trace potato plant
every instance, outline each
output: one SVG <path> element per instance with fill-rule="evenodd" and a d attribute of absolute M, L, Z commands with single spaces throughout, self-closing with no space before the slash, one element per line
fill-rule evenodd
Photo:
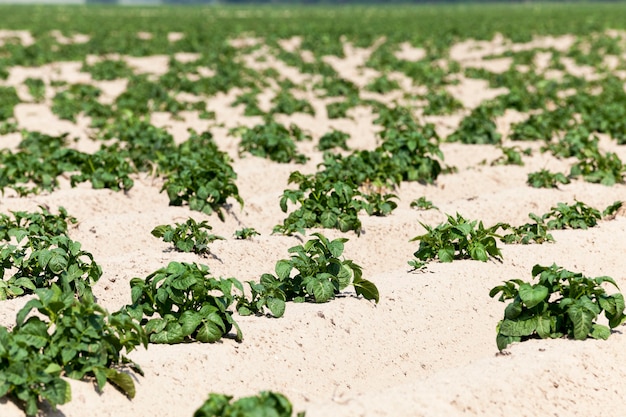
<path fill-rule="evenodd" d="M 71 387 L 62 377 L 77 379 L 92 379 L 100 392 L 108 381 L 130 398 L 135 397 L 135 386 L 132 377 L 125 371 L 130 369 L 143 376 L 142 368 L 123 354 L 133 350 L 139 345 L 147 346 L 147 337 L 140 325 L 128 315 L 121 312 L 110 314 L 94 302 L 92 297 L 75 298 L 73 293 L 65 291 L 53 284 L 49 289 L 35 289 L 37 297 L 27 302 L 17 315 L 15 327 L 11 330 L 0 326 L 0 396 L 8 396 L 23 406 L 26 414 L 30 416 L 36 415 L 43 400 L 54 406 L 71 401 Z"/>
<path fill-rule="evenodd" d="M 206 265 L 202 265 L 177 262 L 170 262 L 167 266 L 150 274 L 145 278 L 133 278 L 130 283 L 132 303 L 123 309 L 134 318 L 140 321 L 146 332 L 151 343 L 177 344 L 187 341 L 216 342 L 229 333 L 233 327 L 236 331 L 235 338 L 240 342 L 243 337 L 241 331 L 228 308 L 236 300 L 232 290 L 236 289 L 243 294 L 243 288 L 240 282 L 233 278 L 226 279 L 209 277 L 210 271 Z"/>
<path fill-rule="evenodd" d="M 414 237 L 410 241 L 419 241 L 419 249 L 413 254 L 416 259 L 409 261 L 409 265 L 417 269 L 421 268 L 429 261 L 437 259 L 442 262 L 451 262 L 456 259 L 471 259 L 485 262 L 491 257 L 499 260 L 502 256 L 501 252 L 497 245 L 496 238 L 502 238 L 496 233 L 505 224 L 499 223 L 489 228 L 485 228 L 482 221 L 470 221 L 457 213 L 456 217 L 447 214 L 447 221 L 435 227 L 420 223 L 425 228 L 427 233 Z"/>
<path fill-rule="evenodd" d="M 162 238 L 163 242 L 173 243 L 176 250 L 183 252 L 192 252 L 199 255 L 204 255 L 210 253 L 209 244 L 216 240 L 224 240 L 223 237 L 209 233 L 212 228 L 207 221 L 197 222 L 192 218 L 188 218 L 184 223 L 177 223 L 173 226 L 169 225 L 160 225 L 155 227 L 150 233 L 157 238 Z"/>
<path fill-rule="evenodd" d="M 290 401 L 282 394 L 269 391 L 262 391 L 257 396 L 242 397 L 232 402 L 233 397 L 222 394 L 211 393 L 205 402 L 194 413 L 193 417 L 244 417 L 251 416 L 292 417 L 293 413 L 293 407 Z M 296 417 L 304 417 L 306 413 L 300 412 Z"/>
<path fill-rule="evenodd" d="M 538 282 L 533 284 L 519 279 L 507 280 L 504 284 L 493 288 L 489 294 L 491 298 L 500 294 L 499 301 L 513 300 L 506 307 L 503 319 L 498 323 L 496 340 L 499 351 L 505 349 L 509 344 L 526 340 L 530 338 L 558 338 L 566 336 L 580 341 L 590 337 L 596 339 L 606 339 L 611 335 L 611 330 L 626 321 L 624 298 L 621 293 L 608 294 L 602 285 L 606 283 L 618 288 L 614 280 L 607 276 L 589 278 L 580 273 L 572 272 L 554 264 L 548 267 L 535 264 L 532 270 L 532 278 L 538 278 Z M 608 326 L 597 323 L 598 316 L 603 313 L 608 321 Z"/>
<path fill-rule="evenodd" d="M 351 284 L 354 287 L 356 294 L 378 303 L 379 299 L 379 293 L 375 284 L 363 278 L 361 267 L 350 260 L 344 260 L 340 258 L 344 249 L 344 244 L 349 239 L 341 238 L 330 241 L 320 233 L 313 233 L 314 238 L 307 241 L 304 245 L 300 245 L 290 248 L 291 258 L 277 261 L 275 268 L 275 275 L 266 273 L 261 276 L 259 283 L 248 281 L 252 295 L 251 299 L 239 298 L 237 308 L 240 314 L 244 315 L 255 314 L 263 314 L 266 307 L 274 317 L 281 317 L 285 310 L 285 303 L 289 301 L 300 302 L 309 301 L 320 303 L 329 301 Z"/>

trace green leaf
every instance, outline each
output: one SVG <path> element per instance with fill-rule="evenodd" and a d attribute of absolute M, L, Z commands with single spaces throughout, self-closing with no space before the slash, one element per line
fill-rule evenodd
<path fill-rule="evenodd" d="M 54 404 L 64 404 L 71 401 L 71 387 L 68 382 L 60 378 L 55 378 L 46 384 L 44 390 L 43 388 L 44 395 L 48 400 Z"/>
<path fill-rule="evenodd" d="M 452 262 L 454 259 L 454 248 L 446 247 L 447 248 L 443 248 L 438 251 L 438 256 L 440 261 L 446 263 Z"/>
<path fill-rule="evenodd" d="M 361 278 L 353 282 L 354 287 L 357 294 L 362 296 L 366 299 L 375 301 L 377 304 L 379 301 L 379 292 L 375 284 L 367 280 Z"/>
<path fill-rule="evenodd" d="M 610 331 L 609 327 L 603 325 L 593 324 L 591 329 L 590 336 L 595 339 L 607 340 L 611 334 L 611 329 Z"/>
<path fill-rule="evenodd" d="M 276 263 L 275 267 L 275 271 L 276 273 L 278 278 L 282 281 L 287 280 L 293 268 L 291 261 L 287 260 L 280 260 Z"/>
<path fill-rule="evenodd" d="M 333 257 L 338 258 L 341 256 L 344 250 L 344 243 L 348 240 L 346 239 L 336 239 L 328 243 L 328 249 Z"/>
<path fill-rule="evenodd" d="M 282 317 L 284 314 L 286 305 L 285 301 L 282 300 L 278 298 L 272 297 L 268 297 L 266 304 L 270 311 L 274 316 L 275 317 Z"/>
<path fill-rule="evenodd" d="M 573 324 L 573 335 L 575 340 L 585 340 L 589 335 L 596 315 L 576 301 L 575 303 L 571 304 L 567 310 L 567 314 Z"/>
<path fill-rule="evenodd" d="M 135 397 L 136 393 L 135 385 L 131 376 L 125 373 L 114 370 L 109 368 L 106 372 L 107 379 L 113 384 L 117 386 L 120 390 L 126 394 L 128 398 L 132 399 Z"/>
<path fill-rule="evenodd" d="M 190 310 L 185 310 L 181 315 L 179 321 L 181 325 L 182 329 L 182 336 L 186 337 L 194 333 L 203 320 L 202 316 L 198 312 Z"/>
<path fill-rule="evenodd" d="M 515 320 L 521 313 L 523 309 L 523 307 L 522 303 L 514 301 L 507 305 L 505 309 L 505 318 L 511 320 Z"/>
<path fill-rule="evenodd" d="M 213 322 L 208 320 L 204 320 L 201 324 L 196 335 L 196 339 L 201 342 L 206 343 L 212 343 L 220 340 L 223 335 L 222 330 Z"/>
<path fill-rule="evenodd" d="M 533 317 L 526 320 L 509 320 L 507 319 L 503 320 L 500 326 L 500 333 L 507 336 L 519 337 L 528 336 L 532 335 L 536 330 L 537 326 L 537 317 Z"/>
<path fill-rule="evenodd" d="M 532 308 L 534 307 L 543 301 L 548 297 L 549 291 L 545 286 L 539 284 L 532 286 L 526 283 L 519 286 L 519 295 L 521 299 L 528 308 Z"/>
<path fill-rule="evenodd" d="M 315 302 L 319 303 L 323 303 L 328 301 L 334 297 L 334 287 L 332 283 L 328 278 L 328 274 L 319 274 L 319 275 L 310 279 L 306 286 L 306 289 L 309 294 L 313 295 Z"/>

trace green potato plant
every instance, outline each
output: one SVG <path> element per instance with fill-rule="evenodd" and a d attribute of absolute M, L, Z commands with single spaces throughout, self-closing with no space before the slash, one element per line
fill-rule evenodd
<path fill-rule="evenodd" d="M 320 303 L 329 301 L 350 285 L 354 287 L 356 294 L 378 303 L 379 299 L 379 293 L 375 284 L 363 278 L 361 267 L 350 260 L 344 260 L 340 258 L 344 250 L 344 244 L 349 239 L 339 238 L 331 241 L 319 233 L 313 233 L 314 238 L 301 245 L 295 246 L 289 249 L 290 259 L 279 260 L 275 267 L 275 275 L 267 273 L 262 275 L 259 283 L 248 281 L 252 294 L 251 299 L 239 298 L 237 305 L 238 312 L 243 315 L 260 314 L 267 308 L 274 317 L 281 317 L 285 310 L 285 303 L 289 301 L 300 302 L 309 301 Z"/>
<path fill-rule="evenodd" d="M 252 417 L 256 416 L 279 417 L 292 417 L 293 413 L 293 407 L 290 401 L 282 394 L 269 391 L 262 391 L 257 396 L 243 397 L 235 401 L 231 401 L 234 397 L 222 394 L 211 393 L 208 398 L 194 413 L 193 417 Z M 295 417 L 304 417 L 305 413 L 301 412 Z"/>
<path fill-rule="evenodd" d="M 471 259 L 486 262 L 490 257 L 501 259 L 502 255 L 500 250 L 497 246 L 496 238 L 502 238 L 496 232 L 505 225 L 501 222 L 489 228 L 485 228 L 482 221 L 469 221 L 457 213 L 456 217 L 447 214 L 447 221 L 434 227 L 419 222 L 425 228 L 427 233 L 417 236 L 409 241 L 420 241 L 419 249 L 413 254 L 416 259 L 409 261 L 409 265 L 416 269 L 420 269 L 429 261 L 437 259 L 442 262 L 451 262 L 456 259 Z"/>
<path fill-rule="evenodd" d="M 506 307 L 503 319 L 498 323 L 496 340 L 499 351 L 505 349 L 509 344 L 533 338 L 558 338 L 566 336 L 580 341 L 590 337 L 596 339 L 608 339 L 612 329 L 626 321 L 624 297 L 621 293 L 608 294 L 601 284 L 608 284 L 620 289 L 611 277 L 605 276 L 590 278 L 580 273 L 572 272 L 554 264 L 550 267 L 535 265 L 532 270 L 532 278 L 538 278 L 538 282 L 534 284 L 517 279 L 505 281 L 504 285 L 494 287 L 489 294 L 491 298 L 500 294 L 499 301 L 513 300 Z M 596 323 L 597 319 L 603 311 L 609 326 Z"/>
<path fill-rule="evenodd" d="M 132 376 L 125 371 L 130 370 L 143 376 L 142 369 L 122 352 L 130 352 L 140 345 L 147 347 L 147 337 L 139 323 L 123 312 L 110 314 L 94 302 L 92 297 L 75 298 L 73 293 L 64 291 L 54 284 L 48 289 L 35 289 L 37 297 L 28 301 L 17 314 L 15 327 L 10 331 L 0 326 L 0 396 L 7 396 L 22 405 L 28 417 L 36 415 L 43 399 L 53 407 L 71 400 L 71 387 L 62 377 L 92 380 L 100 392 L 108 381 L 130 398 L 135 397 L 135 387 Z"/>
<path fill-rule="evenodd" d="M 240 342 L 243 337 L 240 329 L 228 308 L 239 297 L 232 293 L 235 288 L 243 295 L 243 285 L 234 278 L 218 279 L 210 276 L 209 266 L 171 261 L 167 266 L 148 275 L 145 279 L 133 278 L 130 283 L 132 303 L 123 309 L 144 327 L 151 343 L 172 344 L 194 341 L 213 343 L 219 340 L 230 332 L 233 326 L 236 330 L 235 339 Z"/>
<path fill-rule="evenodd" d="M 163 242 L 173 243 L 176 250 L 183 252 L 192 252 L 199 255 L 205 255 L 210 252 L 209 245 L 216 240 L 224 240 L 223 237 L 208 233 L 212 228 L 207 221 L 197 222 L 192 218 L 188 218 L 184 223 L 177 223 L 173 226 L 169 225 L 160 225 L 155 227 L 150 233 L 157 238 L 162 238 Z"/>
<path fill-rule="evenodd" d="M 249 239 L 260 234 L 261 233 L 257 232 L 255 228 L 248 227 L 244 227 L 244 228 L 235 231 L 234 235 L 236 239 L 244 240 L 245 239 Z"/>

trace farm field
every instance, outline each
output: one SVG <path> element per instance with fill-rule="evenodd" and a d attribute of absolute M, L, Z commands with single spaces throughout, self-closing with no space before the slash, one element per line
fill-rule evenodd
<path fill-rule="evenodd" d="M 281 394 L 305 416 L 466 416 L 615 414 L 626 395 L 626 346 L 623 290 L 626 286 L 626 165 L 626 4 L 524 5 L 511 6 L 151 8 L 0 6 L 0 396 L 0 416 L 193 416 L 212 392 L 239 399 L 268 391 Z"/>

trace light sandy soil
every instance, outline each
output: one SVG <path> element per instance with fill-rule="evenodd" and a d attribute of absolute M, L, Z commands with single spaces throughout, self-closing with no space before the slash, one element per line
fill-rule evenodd
<path fill-rule="evenodd" d="M 458 167 L 458 173 L 442 175 L 435 185 L 404 184 L 397 190 L 400 205 L 389 217 L 363 217 L 363 235 L 325 230 L 327 237 L 347 236 L 345 256 L 363 267 L 365 277 L 377 284 L 382 298 L 377 306 L 349 292 L 327 304 L 288 304 L 284 318 L 236 317 L 245 337 L 241 344 L 229 338 L 214 344 L 151 345 L 130 354 L 146 373 L 136 378 L 137 394 L 132 402 L 109 385 L 99 394 L 90 383 L 70 380 L 73 400 L 46 415 L 57 417 L 153 416 L 164 417 L 191 416 L 211 391 L 241 397 L 269 389 L 283 393 L 309 417 L 352 416 L 561 416 L 620 415 L 626 396 L 626 339 L 620 326 L 607 341 L 536 340 L 510 346 L 505 356 L 497 354 L 495 325 L 502 317 L 505 305 L 487 296 L 491 288 L 510 278 L 531 279 L 532 266 L 555 264 L 591 276 L 610 275 L 626 290 L 626 218 L 618 216 L 586 231 L 553 231 L 556 243 L 539 245 L 503 245 L 503 262 L 455 261 L 449 264 L 431 263 L 424 272 L 411 272 L 407 264 L 419 244 L 408 240 L 424 232 L 419 222 L 435 225 L 445 220 L 445 212 L 483 221 L 488 226 L 500 221 L 518 225 L 528 222 L 528 213 L 544 214 L 559 202 L 581 201 L 600 209 L 626 197 L 626 185 L 608 187 L 576 181 L 556 189 L 535 189 L 526 185 L 527 174 L 548 166 L 553 171 L 568 172 L 569 163 L 538 152 L 524 159 L 525 166 L 490 166 L 502 153 L 493 146 L 441 144 L 447 165 Z M 351 111 L 352 119 L 329 120 L 323 110 L 327 99 L 315 99 L 316 116 L 299 115 L 277 119 L 295 122 L 313 135 L 313 143 L 298 144 L 312 158 L 306 165 L 278 164 L 254 157 L 237 155 L 238 139 L 228 136 L 228 128 L 258 123 L 260 118 L 243 118 L 243 109 L 230 107 L 236 93 L 208 98 L 208 109 L 216 112 L 216 121 L 201 120 L 196 113 L 182 113 L 183 121 L 164 114 L 153 114 L 152 123 L 169 128 L 178 143 L 187 139 L 187 128 L 212 131 L 220 148 L 232 155 L 238 186 L 245 205 L 241 211 L 235 203 L 223 223 L 215 216 L 208 218 L 216 233 L 228 239 L 212 243 L 210 257 L 178 253 L 149 233 L 157 225 L 208 217 L 183 207 L 169 207 L 167 196 L 159 191 L 162 180 L 139 175 L 128 194 L 92 189 L 88 183 L 71 189 L 67 183 L 53 193 L 17 199 L 9 190 L 0 200 L 0 211 L 36 210 L 38 206 L 65 207 L 80 223 L 69 234 L 93 255 L 105 273 L 94 289 L 99 302 L 112 312 L 130 302 L 129 279 L 146 275 L 174 260 L 207 264 L 215 276 L 235 277 L 242 281 L 257 280 L 263 272 L 273 272 L 275 261 L 288 257 L 287 249 L 301 243 L 301 238 L 271 235 L 272 228 L 285 218 L 277 203 L 291 171 L 314 172 L 322 157 L 313 144 L 333 127 L 348 132 L 353 149 L 373 149 L 377 142 L 373 113 L 365 107 Z M 88 119 L 75 124 L 58 120 L 49 108 L 50 96 L 46 104 L 19 104 L 15 110 L 19 127 L 54 134 L 65 132 L 80 138 L 79 149 L 97 149 L 89 138 Z M 457 115 L 430 117 L 442 135 L 452 132 L 468 109 L 503 92 L 491 90 L 481 81 L 463 79 L 449 90 L 468 108 Z M 486 55 L 512 47 L 502 38 L 489 42 L 457 45 L 450 56 L 462 64 L 500 71 L 506 60 L 482 60 Z M 14 68 L 7 82 L 17 84 L 35 74 L 47 81 L 63 77 L 70 82 L 86 82 L 90 77 L 75 63 L 32 69 Z M 328 57 L 327 62 L 361 86 L 377 75 L 362 67 L 370 51 L 346 45 L 346 58 Z M 164 73 L 167 66 L 167 56 L 128 59 L 138 72 Z M 0 324 L 10 327 L 25 298 L 0 303 Z M 514 48 L 544 47 L 567 48 L 572 38 L 539 39 Z M 525 116 L 509 111 L 497 123 L 504 134 Z M 420 211 L 410 208 L 410 202 L 425 195 L 440 210 Z M 0 415 L 5 417 L 24 415 L 13 402 L 1 399 Z M 254 227 L 262 234 L 249 240 L 234 240 L 233 233 L 243 227 Z M 421 51 L 403 43 L 397 56 L 419 60 Z M 100 83 L 106 97 L 116 97 L 125 85 Z M 20 140 L 19 133 L 0 137 L 0 146 L 14 147 Z M 613 150 L 626 160 L 626 150 L 604 139 L 605 150 Z M 279 67 L 284 75 L 304 83 L 308 76 Z M 286 49 L 298 50 L 299 39 L 284 42 Z M 255 45 L 259 39 L 232 41 L 239 46 Z M 0 37 L 17 36 L 28 39 L 25 33 L 0 33 Z M 259 64 L 272 65 L 275 57 Z"/>

